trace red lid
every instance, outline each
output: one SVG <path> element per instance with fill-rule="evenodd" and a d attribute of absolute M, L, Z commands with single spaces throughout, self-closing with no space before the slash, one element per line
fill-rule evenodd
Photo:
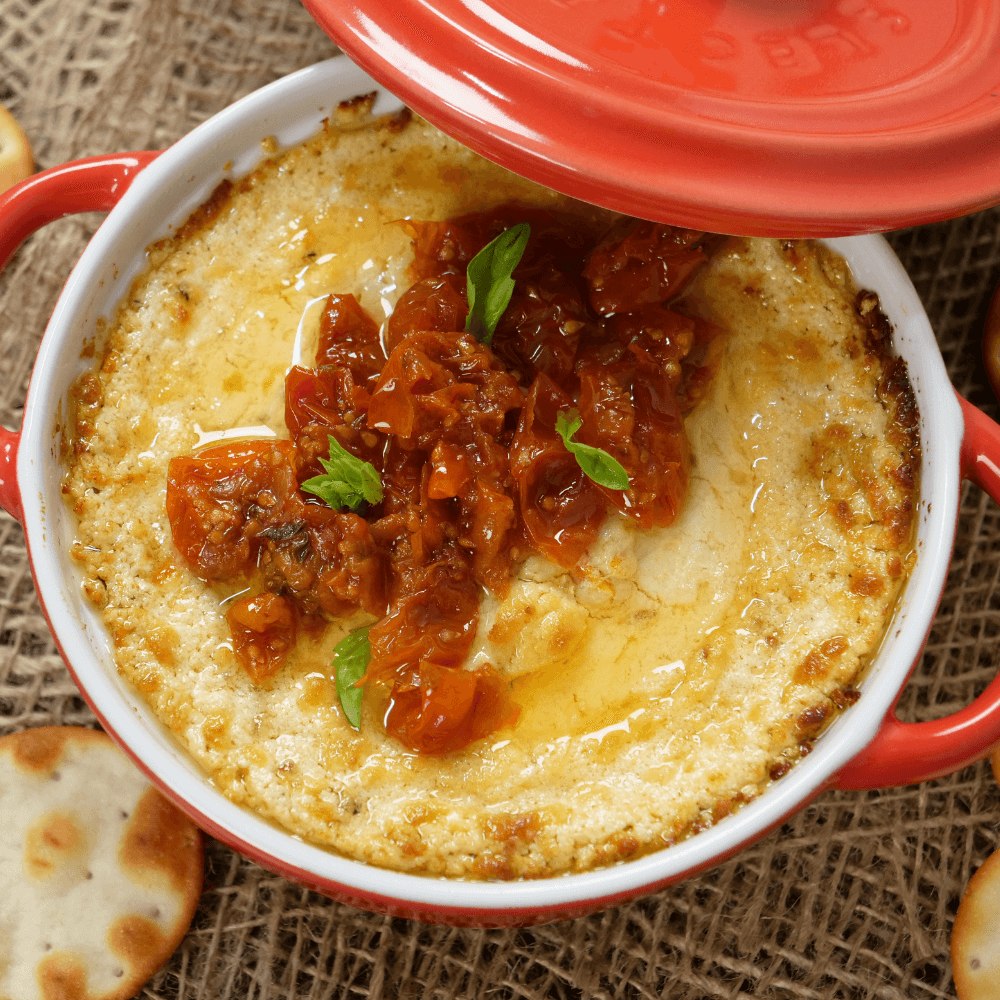
<path fill-rule="evenodd" d="M 630 214 L 696 228 L 743 234 L 814 236 L 885 230 L 952 217 L 1000 203 L 1000 0 L 352 0 L 303 0 L 315 19 L 355 61 L 427 119 L 486 156 L 553 189 Z"/>

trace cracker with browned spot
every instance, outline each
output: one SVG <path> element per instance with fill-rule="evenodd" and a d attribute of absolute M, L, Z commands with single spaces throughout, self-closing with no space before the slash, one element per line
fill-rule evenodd
<path fill-rule="evenodd" d="M 971 879 L 962 898 L 955 920 L 951 940 L 951 956 L 955 986 L 960 1000 L 1000 1000 L 1000 851 L 996 851 L 988 858 Z"/>
<path fill-rule="evenodd" d="M 0 107 L 0 193 L 30 176 L 34 169 L 34 163 L 28 139 L 18 123 L 5 108 Z"/>
<path fill-rule="evenodd" d="M 44 727 L 0 738 L 0 923 L 0 996 L 5 1000 L 119 1000 L 131 997 L 174 951 L 189 926 L 200 895 L 203 876 L 203 847 L 198 829 L 147 781 L 104 733 L 75 727 Z"/>

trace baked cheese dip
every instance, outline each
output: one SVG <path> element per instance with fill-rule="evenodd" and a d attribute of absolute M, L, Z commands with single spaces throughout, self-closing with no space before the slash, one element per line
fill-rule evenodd
<path fill-rule="evenodd" d="M 118 667 L 226 796 L 311 841 L 368 863 L 437 876 L 507 880 L 586 870 L 661 848 L 716 822 L 787 772 L 833 715 L 856 699 L 855 684 L 880 645 L 913 559 L 914 490 L 919 454 L 914 398 L 875 295 L 855 288 L 844 260 L 813 242 L 724 238 L 618 217 L 518 179 L 406 114 L 370 121 L 366 101 L 353 101 L 311 141 L 267 160 L 245 179 L 224 183 L 175 235 L 149 248 L 149 264 L 101 336 L 98 367 L 77 381 L 67 435 L 64 492 L 80 525 L 72 554 L 116 644 Z"/>

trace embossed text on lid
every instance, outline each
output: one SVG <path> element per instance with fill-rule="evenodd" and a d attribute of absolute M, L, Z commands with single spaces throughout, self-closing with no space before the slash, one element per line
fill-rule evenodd
<path fill-rule="evenodd" d="M 423 115 L 471 146 L 508 167 L 569 194 L 632 214 L 715 231 L 779 235 L 832 235 L 896 228 L 974 211 L 1000 201 L 1000 0 L 620 0 L 354 0 L 304 0 L 317 20 L 351 56 Z"/>

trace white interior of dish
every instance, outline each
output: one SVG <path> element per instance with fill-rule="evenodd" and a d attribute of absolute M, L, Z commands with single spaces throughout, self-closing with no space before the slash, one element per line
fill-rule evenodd
<path fill-rule="evenodd" d="M 67 553 L 75 526 L 59 495 L 61 471 L 53 425 L 71 382 L 89 363 L 80 359 L 81 343 L 93 335 L 98 317 L 108 318 L 146 262 L 145 248 L 183 222 L 223 177 L 243 175 L 265 156 L 260 141 L 273 135 L 283 149 L 312 135 L 339 100 L 379 90 L 376 112 L 390 111 L 400 105 L 343 56 L 282 79 L 215 116 L 153 162 L 137 179 L 96 235 L 71 276 L 53 314 L 32 377 L 17 467 L 33 568 L 54 634 L 85 692 L 115 736 L 173 796 L 215 826 L 231 832 L 233 845 L 313 882 L 337 883 L 415 906 L 491 911 L 572 905 L 660 884 L 720 858 L 790 814 L 822 787 L 873 737 L 918 656 L 944 584 L 957 513 L 962 417 L 918 296 L 886 242 L 877 235 L 830 240 L 829 244 L 848 259 L 859 285 L 876 290 L 894 327 L 897 350 L 906 358 L 920 409 L 923 458 L 918 561 L 879 656 L 862 684 L 862 698 L 823 734 L 812 753 L 758 799 L 704 833 L 663 851 L 601 871 L 532 882 L 490 883 L 446 881 L 396 873 L 353 862 L 303 842 L 223 798 L 115 669 L 110 640 L 97 613 L 81 593 L 78 574 Z"/>

